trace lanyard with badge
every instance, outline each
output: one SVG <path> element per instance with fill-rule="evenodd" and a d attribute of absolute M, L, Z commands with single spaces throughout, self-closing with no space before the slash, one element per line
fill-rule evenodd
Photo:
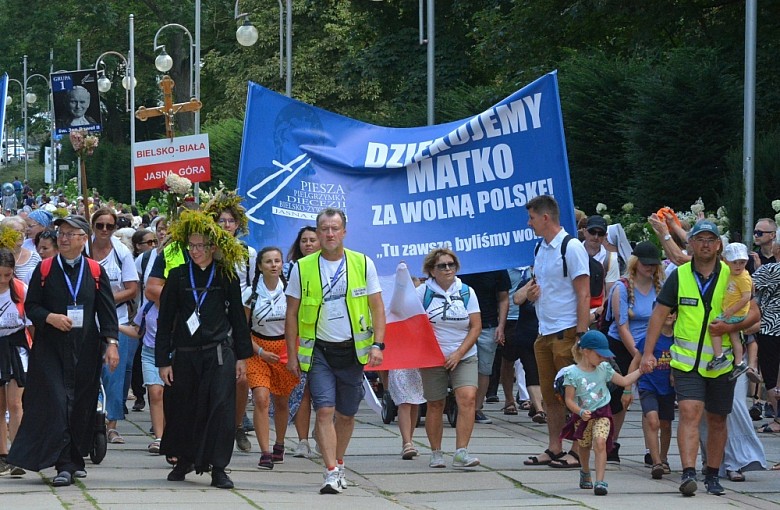
<path fill-rule="evenodd" d="M 215 273 L 216 264 L 212 264 L 212 267 L 210 275 L 202 294 L 198 295 L 195 283 L 193 269 L 193 264 L 191 260 L 189 263 L 189 274 L 192 291 L 195 304 L 195 309 L 190 317 L 186 321 L 190 334 L 194 335 L 200 325 L 199 311 L 208 293 L 208 290 L 211 286 Z"/>
<path fill-rule="evenodd" d="M 701 296 L 704 297 L 708 289 L 715 279 L 712 274 L 703 286 L 699 274 L 694 271 L 694 276 L 696 280 Z"/>
<path fill-rule="evenodd" d="M 84 310 L 82 305 L 77 305 L 77 297 L 81 286 L 84 269 L 86 262 L 82 258 L 76 283 L 75 290 L 72 284 L 69 277 L 65 271 L 60 257 L 56 258 L 63 272 L 63 275 L 74 304 L 67 307 L 67 317 L 71 320 L 73 328 L 83 328 Z"/>
<path fill-rule="evenodd" d="M 343 268 L 345 263 L 346 257 L 343 257 L 341 260 L 339 265 L 335 272 L 330 279 L 329 287 L 328 291 L 331 295 L 331 300 L 335 297 L 334 286 L 338 279 Z M 333 306 L 327 306 L 328 320 L 338 319 L 342 317 L 342 312 L 340 308 Z"/>

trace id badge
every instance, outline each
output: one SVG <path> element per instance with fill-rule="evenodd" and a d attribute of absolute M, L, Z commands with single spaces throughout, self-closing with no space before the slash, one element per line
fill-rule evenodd
<path fill-rule="evenodd" d="M 186 323 L 189 330 L 191 336 L 195 334 L 198 329 L 200 325 L 200 321 L 197 312 L 193 312 L 191 316 L 187 319 Z"/>
<path fill-rule="evenodd" d="M 83 306 L 79 305 L 72 305 L 67 307 L 67 314 L 68 318 L 72 321 L 72 328 L 83 328 L 84 315 L 84 311 Z"/>

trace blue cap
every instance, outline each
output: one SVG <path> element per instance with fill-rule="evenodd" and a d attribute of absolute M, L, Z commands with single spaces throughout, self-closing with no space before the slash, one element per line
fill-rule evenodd
<path fill-rule="evenodd" d="M 612 358 L 616 356 L 613 353 L 609 348 L 607 337 L 604 334 L 597 330 L 590 330 L 583 335 L 580 339 L 578 345 L 582 349 L 589 349 L 594 351 L 606 358 Z"/>
<path fill-rule="evenodd" d="M 717 237 L 721 237 L 717 226 L 712 221 L 706 220 L 697 221 L 691 230 L 688 237 L 691 238 L 701 233 L 706 232 L 711 233 Z"/>

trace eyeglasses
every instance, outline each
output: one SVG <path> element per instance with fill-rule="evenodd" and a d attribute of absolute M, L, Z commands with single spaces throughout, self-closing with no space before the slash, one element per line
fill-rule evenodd
<path fill-rule="evenodd" d="M 230 225 L 238 223 L 235 219 L 231 218 L 221 218 L 216 222 L 221 225 L 228 224 Z"/>
<path fill-rule="evenodd" d="M 587 232 L 592 235 L 595 236 L 599 237 L 603 237 L 607 234 L 602 230 L 596 229 L 588 229 Z"/>
<path fill-rule="evenodd" d="M 456 269 L 456 264 L 455 262 L 451 262 L 449 263 L 443 263 L 435 264 L 435 268 L 442 271 L 450 269 Z"/>
<path fill-rule="evenodd" d="M 761 237 L 766 234 L 768 235 L 769 234 L 776 233 L 773 231 L 767 231 L 755 230 L 753 234 L 754 234 L 755 237 Z"/>
<path fill-rule="evenodd" d="M 203 251 L 212 246 L 210 243 L 190 243 L 188 247 L 189 251 Z"/>
<path fill-rule="evenodd" d="M 57 238 L 67 239 L 71 239 L 75 237 L 87 236 L 86 235 L 85 233 L 67 232 L 58 232 L 57 236 L 59 237 Z"/>
<path fill-rule="evenodd" d="M 150 239 L 152 240 L 142 241 L 138 244 L 140 245 L 146 245 L 150 247 L 156 246 L 158 245 L 158 241 L 155 239 Z"/>
<path fill-rule="evenodd" d="M 114 223 L 97 223 L 93 226 L 98 230 L 103 230 L 112 231 L 116 228 L 116 224 Z"/>
<path fill-rule="evenodd" d="M 721 239 L 717 238 L 710 238 L 712 237 L 702 238 L 696 237 L 692 239 L 692 240 L 697 243 L 703 245 L 711 245 L 719 241 Z"/>

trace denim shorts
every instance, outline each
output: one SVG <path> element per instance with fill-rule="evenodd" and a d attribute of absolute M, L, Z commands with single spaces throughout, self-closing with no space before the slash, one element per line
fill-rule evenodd
<path fill-rule="evenodd" d="M 346 368 L 337 369 L 331 368 L 324 358 L 323 352 L 315 347 L 313 351 L 312 364 L 308 374 L 308 380 L 313 406 L 316 412 L 319 408 L 335 407 L 336 411 L 342 415 L 350 417 L 355 415 L 365 394 L 363 383 L 364 375 L 364 368 L 362 364 L 356 363 Z"/>
<path fill-rule="evenodd" d="M 498 345 L 495 339 L 495 335 L 496 327 L 491 328 L 483 328 L 476 342 L 477 347 L 478 367 L 478 371 L 479 375 L 489 376 L 492 375 L 493 367 L 493 363 Z"/>
<path fill-rule="evenodd" d="M 155 366 L 155 347 L 142 346 L 141 358 L 144 386 L 157 385 L 164 386 L 164 382 L 159 374 L 159 368 Z"/>

